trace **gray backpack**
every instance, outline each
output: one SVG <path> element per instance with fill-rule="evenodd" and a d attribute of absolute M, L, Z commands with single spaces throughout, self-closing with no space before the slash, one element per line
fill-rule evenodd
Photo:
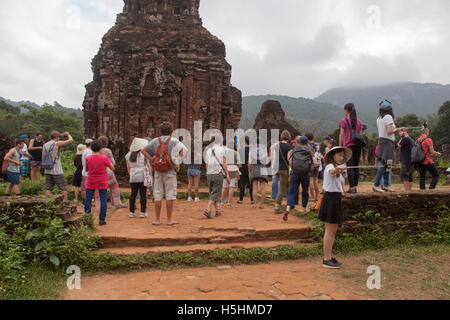
<path fill-rule="evenodd" d="M 294 150 L 291 156 L 292 162 L 292 170 L 295 174 L 300 175 L 306 175 L 310 172 L 313 161 L 311 153 L 311 148 L 308 146 L 297 146 Z"/>
<path fill-rule="evenodd" d="M 413 164 L 420 164 L 426 160 L 426 157 L 429 151 L 425 154 L 423 151 L 422 146 L 423 142 L 424 142 L 429 139 L 427 138 L 425 138 L 421 141 L 417 141 L 415 145 L 413 147 L 411 153 L 411 160 Z"/>
<path fill-rule="evenodd" d="M 41 164 L 42 168 L 45 169 L 51 170 L 54 166 L 56 161 L 56 158 L 53 158 L 52 154 L 55 146 L 56 146 L 56 143 L 53 143 L 49 151 L 45 149 L 43 160 Z"/>

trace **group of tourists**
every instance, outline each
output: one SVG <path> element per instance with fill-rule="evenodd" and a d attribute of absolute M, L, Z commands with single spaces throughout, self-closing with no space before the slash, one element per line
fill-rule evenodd
<path fill-rule="evenodd" d="M 366 144 L 363 134 L 363 125 L 357 114 L 354 104 L 350 103 L 344 106 L 345 117 L 339 123 L 340 130 L 338 141 L 326 136 L 323 141 L 324 151 L 314 140 L 314 135 L 310 133 L 293 138 L 288 131 L 283 131 L 279 142 L 269 148 L 258 139 L 251 145 L 249 137 L 245 137 L 245 145 L 230 149 L 213 140 L 204 153 L 209 193 L 209 201 L 203 213 L 207 220 L 223 216 L 223 207 L 232 208 L 235 190 L 239 188 L 239 200 L 235 203 L 243 204 L 245 193 L 249 189 L 252 208 L 264 209 L 269 176 L 273 176 L 273 186 L 272 195 L 275 200 L 275 214 L 283 215 L 283 220 L 288 221 L 290 212 L 300 205 L 302 213 L 306 214 L 310 199 L 318 203 L 319 219 L 325 223 L 324 250 L 323 266 L 327 268 L 340 268 L 342 264 L 331 255 L 338 226 L 343 224 L 342 201 L 346 176 L 349 184 L 348 194 L 354 194 L 358 192 L 360 162 L 362 151 Z M 203 154 L 200 146 L 194 147 L 195 152 L 187 155 L 188 150 L 180 140 L 172 136 L 173 126 L 168 122 L 163 122 L 159 129 L 161 136 L 153 139 L 134 138 L 125 159 L 131 186 L 131 196 L 129 206 L 129 218 L 136 218 L 136 199 L 140 197 L 140 218 L 147 218 L 147 191 L 152 193 L 155 210 L 154 227 L 161 224 L 162 201 L 166 200 L 167 224 L 171 226 L 178 224 L 173 215 L 174 202 L 177 198 L 177 174 L 184 157 L 190 157 L 191 163 L 188 167 L 188 189 L 187 202 L 200 202 L 199 189 Z M 425 126 L 421 129 L 422 136 L 415 142 L 409 135 L 409 128 L 396 128 L 392 104 L 385 99 L 380 105 L 377 122 L 379 141 L 376 152 L 378 171 L 372 191 L 380 193 L 395 191 L 391 188 L 391 170 L 396 148 L 400 149 L 401 177 L 405 190 L 410 191 L 412 187 L 414 167 L 420 172 L 420 188 L 425 190 L 425 179 L 427 170 L 432 176 L 431 189 L 435 189 L 440 176 L 433 158 L 441 155 L 435 151 L 429 129 Z M 53 131 L 48 142 L 43 142 L 43 135 L 39 132 L 31 142 L 26 134 L 16 141 L 16 146 L 6 154 L 4 169 L 9 181 L 5 195 L 15 194 L 20 195 L 20 179 L 26 177 L 31 165 L 31 180 L 39 181 L 41 168 L 44 169 L 46 194 L 50 195 L 56 185 L 67 202 L 67 188 L 60 157 L 60 149 L 74 142 L 70 134 Z M 106 137 L 100 137 L 96 140 L 87 139 L 84 145 L 78 145 L 74 163 L 76 170 L 73 179 L 76 202 L 81 192 L 86 215 L 92 211 L 92 198 L 100 209 L 99 225 L 106 225 L 107 189 L 111 190 L 111 202 L 115 207 L 124 208 L 120 198 L 120 188 L 114 172 L 116 163 L 112 151 L 107 147 L 109 142 Z M 401 140 L 396 142 L 396 133 L 400 134 Z M 286 210 L 281 209 L 286 198 Z M 323 179 L 322 189 L 319 183 Z"/>
<path fill-rule="evenodd" d="M 64 202 L 68 202 L 67 186 L 62 167 L 60 156 L 60 148 L 72 144 L 73 140 L 72 136 L 67 132 L 62 134 L 56 130 L 50 133 L 50 140 L 44 143 L 42 133 L 38 132 L 35 138 L 30 140 L 27 134 L 22 135 L 16 140 L 15 145 L 4 157 L 4 164 L 2 169 L 5 173 L 8 179 L 5 195 L 9 196 L 12 192 L 16 195 L 21 195 L 20 187 L 21 181 L 30 175 L 31 181 L 36 182 L 40 182 L 41 172 L 41 168 L 44 169 L 45 183 L 45 192 L 48 197 L 51 194 L 55 186 L 58 186 L 64 198 Z M 67 140 L 62 141 L 61 138 L 65 138 L 66 136 Z M 31 166 L 31 174 L 29 169 Z"/>

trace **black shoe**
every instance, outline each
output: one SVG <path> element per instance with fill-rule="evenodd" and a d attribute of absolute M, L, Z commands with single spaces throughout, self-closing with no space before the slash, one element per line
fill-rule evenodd
<path fill-rule="evenodd" d="M 208 219 L 212 219 L 212 217 L 211 213 L 207 210 L 205 210 L 204 214 Z"/>
<path fill-rule="evenodd" d="M 355 187 L 354 189 L 350 189 L 346 192 L 349 194 L 357 194 L 357 190 Z"/>
<path fill-rule="evenodd" d="M 100 226 L 102 226 L 106 225 L 106 221 L 104 220 L 100 220 L 99 223 Z"/>
<path fill-rule="evenodd" d="M 215 216 L 218 217 L 222 216 L 222 213 L 218 211 L 216 211 Z"/>
<path fill-rule="evenodd" d="M 332 258 L 331 261 L 335 263 L 336 265 L 341 266 L 342 266 L 342 263 L 337 260 L 336 258 Z"/>
<path fill-rule="evenodd" d="M 341 266 L 340 266 L 334 262 L 333 262 L 332 258 L 331 260 L 325 261 L 324 259 L 322 267 L 324 268 L 333 269 L 341 269 Z"/>
<path fill-rule="evenodd" d="M 284 217 L 283 215 L 283 219 L 286 223 L 288 220 L 289 216 L 289 212 L 285 212 Z"/>

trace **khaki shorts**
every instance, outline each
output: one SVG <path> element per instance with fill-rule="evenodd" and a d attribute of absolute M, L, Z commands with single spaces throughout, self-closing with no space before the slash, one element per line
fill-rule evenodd
<path fill-rule="evenodd" d="M 207 175 L 209 191 L 210 196 L 208 199 L 217 203 L 220 202 L 221 195 L 223 182 L 224 178 L 222 174 L 215 174 L 213 175 Z"/>
<path fill-rule="evenodd" d="M 223 184 L 223 188 L 230 188 L 228 187 L 236 188 L 238 185 L 238 179 L 236 178 L 232 179 L 230 179 L 230 184 L 227 183 L 229 182 L 225 179 L 224 178 Z"/>
<path fill-rule="evenodd" d="M 153 194 L 154 192 L 154 201 L 157 202 L 164 200 L 164 199 L 168 201 L 177 200 L 177 176 L 173 174 L 163 173 L 159 172 L 155 172 L 154 179 Z"/>

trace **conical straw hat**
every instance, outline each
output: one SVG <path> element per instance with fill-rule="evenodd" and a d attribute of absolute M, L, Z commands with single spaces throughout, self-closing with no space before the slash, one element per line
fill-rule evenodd
<path fill-rule="evenodd" d="M 146 147 L 149 143 L 148 140 L 140 138 L 135 138 L 132 143 L 130 147 L 130 152 L 135 152 L 140 151 Z"/>

